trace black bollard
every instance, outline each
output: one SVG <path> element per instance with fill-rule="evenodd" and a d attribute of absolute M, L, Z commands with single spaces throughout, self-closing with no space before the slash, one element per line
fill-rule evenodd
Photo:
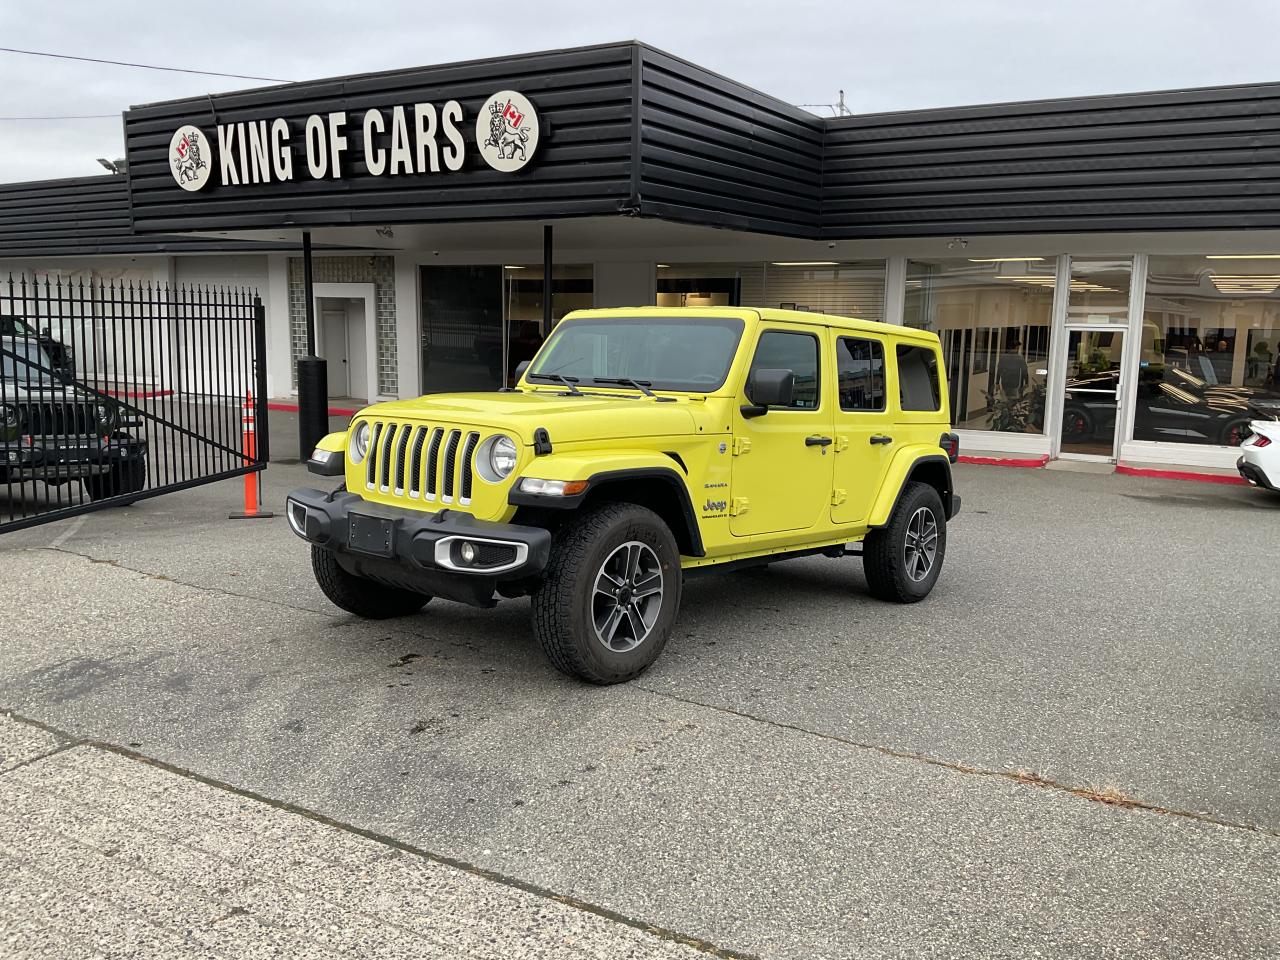
<path fill-rule="evenodd" d="M 299 443 L 300 459 L 304 462 L 309 459 L 320 439 L 330 432 L 329 425 L 327 383 L 327 361 L 317 356 L 304 356 L 297 361 L 298 398 L 299 408 Z"/>

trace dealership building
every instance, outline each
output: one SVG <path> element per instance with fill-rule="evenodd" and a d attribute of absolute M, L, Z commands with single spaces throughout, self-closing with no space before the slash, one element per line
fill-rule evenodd
<path fill-rule="evenodd" d="M 641 43 L 630 42 L 283 85 L 135 107 L 124 112 L 127 174 L 0 185 L 0 280 L 59 278 L 257 287 L 266 306 L 270 392 L 281 399 L 296 393 L 295 362 L 309 350 L 303 235 L 310 244 L 314 351 L 328 361 L 329 395 L 373 400 L 502 385 L 565 313 L 576 308 L 641 304 L 787 307 L 924 327 L 942 338 L 955 422 L 967 451 L 1032 460 L 1062 458 L 1229 468 L 1244 424 L 1276 408 L 1280 320 L 1280 83 L 823 118 Z"/>

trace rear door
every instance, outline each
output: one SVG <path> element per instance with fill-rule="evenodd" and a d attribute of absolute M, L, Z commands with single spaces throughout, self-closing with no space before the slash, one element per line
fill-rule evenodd
<path fill-rule="evenodd" d="M 743 387 L 733 417 L 734 449 L 730 530 L 734 536 L 743 537 L 809 529 L 825 517 L 829 503 L 834 461 L 833 412 L 825 371 L 825 327 L 765 323 L 760 325 L 750 370 L 780 368 L 793 370 L 795 381 L 794 401 L 790 407 L 774 407 L 761 416 L 745 417 L 739 407 L 751 403 Z"/>
<path fill-rule="evenodd" d="M 886 345 L 882 338 L 863 334 L 845 335 L 833 330 L 834 363 L 836 379 L 834 485 L 832 500 L 832 521 L 837 524 L 856 524 L 866 520 L 893 450 L 892 415 L 889 410 L 887 387 Z"/>

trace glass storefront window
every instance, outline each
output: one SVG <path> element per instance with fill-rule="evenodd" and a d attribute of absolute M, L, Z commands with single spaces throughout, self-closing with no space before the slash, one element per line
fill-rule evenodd
<path fill-rule="evenodd" d="M 763 288 L 758 305 L 767 307 L 799 310 L 878 321 L 884 318 L 885 263 L 882 259 L 833 263 L 773 261 L 763 265 Z M 744 305 L 757 305 L 743 300 Z"/>
<path fill-rule="evenodd" d="M 543 328 L 543 299 L 544 293 L 543 270 L 541 265 L 505 265 L 504 270 L 504 315 L 509 333 L 506 386 L 514 383 L 516 366 L 531 359 L 551 331 Z M 571 310 L 591 308 L 594 304 L 593 268 L 589 265 L 558 265 L 553 267 L 552 284 L 552 328 Z"/>
<path fill-rule="evenodd" d="M 759 275 L 759 265 L 741 267 L 731 264 L 658 264 L 656 270 L 656 306 L 672 307 L 737 306 L 743 304 L 742 293 L 744 284 L 743 271 Z"/>
<path fill-rule="evenodd" d="M 541 265 L 423 266 L 421 270 L 421 350 L 422 388 L 423 393 L 490 390 L 513 382 L 516 365 L 531 358 L 550 331 L 543 329 L 543 270 Z M 571 310 L 593 306 L 593 271 L 589 265 L 554 266 L 552 280 L 552 326 Z M 508 335 L 504 344 L 504 326 Z"/>
<path fill-rule="evenodd" d="M 1197 256 L 1151 256 L 1148 266 L 1134 432 L 1134 440 L 1237 446 L 1250 419 L 1276 419 L 1280 410 L 1280 258 L 1266 257 Z"/>
<path fill-rule="evenodd" d="M 487 390 L 500 386 L 503 305 L 502 268 L 498 266 L 423 266 L 421 270 L 421 388 L 424 393 Z"/>
<path fill-rule="evenodd" d="M 1066 325 L 1095 324 L 1113 324 L 1124 325 L 1128 323 L 1132 265 L 1131 259 L 1105 259 L 1097 260 L 1072 258 Z"/>
<path fill-rule="evenodd" d="M 1031 258 L 953 259 L 908 262 L 904 315 L 905 324 L 936 332 L 941 339 L 955 425 L 960 428 L 1036 434 L 1043 431 L 1051 320 L 1056 271 L 1054 258 Z"/>
<path fill-rule="evenodd" d="M 882 321 L 884 316 L 885 260 L 844 262 L 782 261 L 717 264 L 712 263 L 658 264 L 656 271 L 656 303 L 660 306 L 739 306 L 789 309 Z"/>

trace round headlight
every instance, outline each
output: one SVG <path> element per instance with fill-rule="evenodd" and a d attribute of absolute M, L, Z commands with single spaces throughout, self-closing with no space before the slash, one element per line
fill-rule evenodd
<path fill-rule="evenodd" d="M 17 407 L 9 404 L 0 405 L 0 439 L 8 441 L 16 438 L 20 431 L 20 419 Z"/>
<path fill-rule="evenodd" d="M 97 428 L 100 436 L 106 436 L 112 433 L 118 425 L 119 420 L 117 407 L 113 403 L 99 402 L 96 406 Z"/>
<path fill-rule="evenodd" d="M 500 435 L 491 441 L 488 452 L 489 465 L 494 476 L 501 480 L 509 476 L 516 467 L 518 453 L 516 445 L 512 439 L 504 435 Z"/>
<path fill-rule="evenodd" d="M 367 454 L 370 438 L 370 427 L 368 421 L 361 421 L 351 433 L 349 444 L 349 455 L 353 464 L 360 464 Z"/>

